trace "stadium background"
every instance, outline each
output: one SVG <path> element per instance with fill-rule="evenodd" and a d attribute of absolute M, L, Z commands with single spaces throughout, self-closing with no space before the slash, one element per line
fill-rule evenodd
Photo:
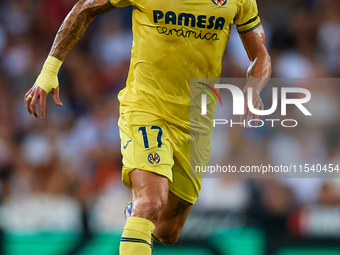
<path fill-rule="evenodd" d="M 118 114 L 117 92 L 124 87 L 128 70 L 132 37 L 130 8 L 118 9 L 95 19 L 81 40 L 67 57 L 60 74 L 62 108 L 57 107 L 49 100 L 46 120 L 37 120 L 28 114 L 23 103 L 24 94 L 32 85 L 48 53 L 55 35 L 62 21 L 76 1 L 72 0 L 1 0 L 0 8 L 0 197 L 1 255 L 41 254 L 117 254 L 120 236 L 124 223 L 123 208 L 130 199 L 130 190 L 123 186 L 120 179 L 121 159 L 117 122 Z M 234 254 L 255 255 L 340 254 L 340 182 L 336 179 L 228 179 L 205 179 L 200 198 L 189 219 L 178 244 L 171 247 L 155 246 L 155 254 Z M 340 2 L 336 0 L 258 0 L 260 15 L 267 34 L 268 46 L 273 61 L 273 77 L 288 78 L 340 77 Z M 333 113 L 323 116 L 324 127 L 313 123 L 304 134 L 280 131 L 280 136 L 276 136 L 265 130 L 259 136 L 255 131 L 245 132 L 238 130 L 226 133 L 217 152 L 231 159 L 247 164 L 247 160 L 266 155 L 268 161 L 273 163 L 286 151 L 295 151 L 296 160 L 340 163 L 340 139 L 339 88 L 325 89 L 320 85 L 316 92 L 323 105 Z M 231 40 L 223 61 L 222 77 L 244 77 L 249 62 L 234 27 Z M 244 143 L 250 136 L 252 140 L 244 148 Z M 308 139 L 300 139 L 304 135 Z"/>

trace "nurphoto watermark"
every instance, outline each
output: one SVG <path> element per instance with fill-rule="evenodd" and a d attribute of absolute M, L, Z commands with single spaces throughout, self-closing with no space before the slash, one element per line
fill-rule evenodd
<path fill-rule="evenodd" d="M 231 92 L 233 103 L 233 115 L 236 116 L 245 115 L 245 104 L 250 112 L 257 116 L 268 116 L 274 114 L 278 107 L 279 96 L 278 92 L 279 88 L 276 87 L 268 88 L 272 90 L 272 104 L 270 108 L 266 110 L 261 110 L 253 106 L 253 87 L 248 87 L 246 91 L 247 101 L 245 98 L 245 93 L 240 88 L 235 85 L 227 84 L 216 84 L 212 86 L 201 82 L 197 83 L 211 89 L 217 96 L 222 106 L 222 101 L 215 89 L 227 89 Z M 281 116 L 287 116 L 287 105 L 295 105 L 305 116 L 313 116 L 304 105 L 311 100 L 311 93 L 308 89 L 293 87 L 280 87 L 281 103 Z M 275 123 L 279 122 L 284 127 L 296 127 L 299 122 L 295 119 L 282 119 L 284 120 L 269 118 L 263 119 L 255 119 L 245 120 L 241 122 L 236 122 L 232 120 L 222 119 L 213 119 L 213 126 L 230 124 L 230 128 L 236 125 L 240 125 L 246 128 L 246 124 L 251 127 L 263 127 L 265 123 L 269 123 L 271 127 L 275 127 Z M 202 90 L 207 93 L 201 93 L 201 115 L 207 115 L 207 94 L 213 99 L 213 95 L 206 90 Z M 288 95 L 293 93 L 298 93 L 303 95 L 303 98 L 288 98 Z M 258 122 L 260 125 L 253 125 L 254 122 Z"/>
<path fill-rule="evenodd" d="M 260 93 L 255 84 L 264 84 L 263 79 L 206 79 L 191 79 L 190 130 L 192 138 L 190 150 L 191 156 L 191 174 L 193 178 L 211 177 L 270 178 L 274 177 L 283 178 L 340 178 L 340 138 L 334 130 L 340 129 L 340 98 L 336 98 L 340 85 L 340 79 L 269 79 L 265 81 L 266 85 Z"/>

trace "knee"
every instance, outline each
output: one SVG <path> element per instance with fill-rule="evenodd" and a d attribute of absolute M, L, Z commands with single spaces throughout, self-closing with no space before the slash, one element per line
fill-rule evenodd
<path fill-rule="evenodd" d="M 144 218 L 148 219 L 154 222 L 155 223 L 157 222 L 160 216 L 162 210 L 166 203 L 165 199 L 160 197 L 157 197 L 153 198 L 143 198 L 137 199 L 135 200 L 133 205 L 132 216 Z"/>

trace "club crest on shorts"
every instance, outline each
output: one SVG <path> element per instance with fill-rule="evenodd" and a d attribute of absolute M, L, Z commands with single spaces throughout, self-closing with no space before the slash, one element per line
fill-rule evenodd
<path fill-rule="evenodd" d="M 211 0 L 215 5 L 220 6 L 224 6 L 227 2 L 227 0 Z"/>
<path fill-rule="evenodd" d="M 148 156 L 148 161 L 152 164 L 158 164 L 160 162 L 160 158 L 159 154 L 155 152 L 151 152 Z"/>

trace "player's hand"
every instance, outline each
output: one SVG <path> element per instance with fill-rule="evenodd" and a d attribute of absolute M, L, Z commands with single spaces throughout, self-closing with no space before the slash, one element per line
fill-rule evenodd
<path fill-rule="evenodd" d="M 254 129 L 257 129 L 259 122 L 259 120 L 261 120 L 263 116 L 259 115 L 255 115 L 249 110 L 248 103 L 248 95 L 246 92 L 245 96 L 245 100 L 244 104 L 245 114 L 240 117 L 240 121 L 243 122 L 245 119 L 246 123 L 246 127 L 249 129 L 252 127 L 254 127 Z M 255 91 L 252 92 L 253 96 L 252 101 L 255 109 L 258 110 L 264 110 L 264 105 L 261 98 L 259 93 Z M 251 125 L 250 127 L 249 122 L 249 121 L 253 119 L 256 119 L 256 121 L 250 123 Z"/>
<path fill-rule="evenodd" d="M 34 84 L 30 90 L 25 94 L 25 98 L 24 99 L 25 105 L 29 113 L 34 115 L 38 119 L 39 115 L 37 111 L 37 105 L 39 98 L 40 100 L 40 118 L 44 118 L 45 117 L 46 105 L 47 92 L 36 84 Z M 53 99 L 56 105 L 61 106 L 63 105 L 61 101 L 60 102 L 59 91 L 59 86 L 55 88 L 57 89 L 52 89 L 51 93 L 53 94 Z"/>
<path fill-rule="evenodd" d="M 37 79 L 35 83 L 29 91 L 25 95 L 24 101 L 27 109 L 29 113 L 34 115 L 37 119 L 39 116 L 37 110 L 37 103 L 40 98 L 40 117 L 45 118 L 46 104 L 47 93 L 52 93 L 54 102 L 59 106 L 63 105 L 59 97 L 59 87 L 58 74 L 62 61 L 52 56 L 48 56 L 43 66 L 42 70 Z"/>

